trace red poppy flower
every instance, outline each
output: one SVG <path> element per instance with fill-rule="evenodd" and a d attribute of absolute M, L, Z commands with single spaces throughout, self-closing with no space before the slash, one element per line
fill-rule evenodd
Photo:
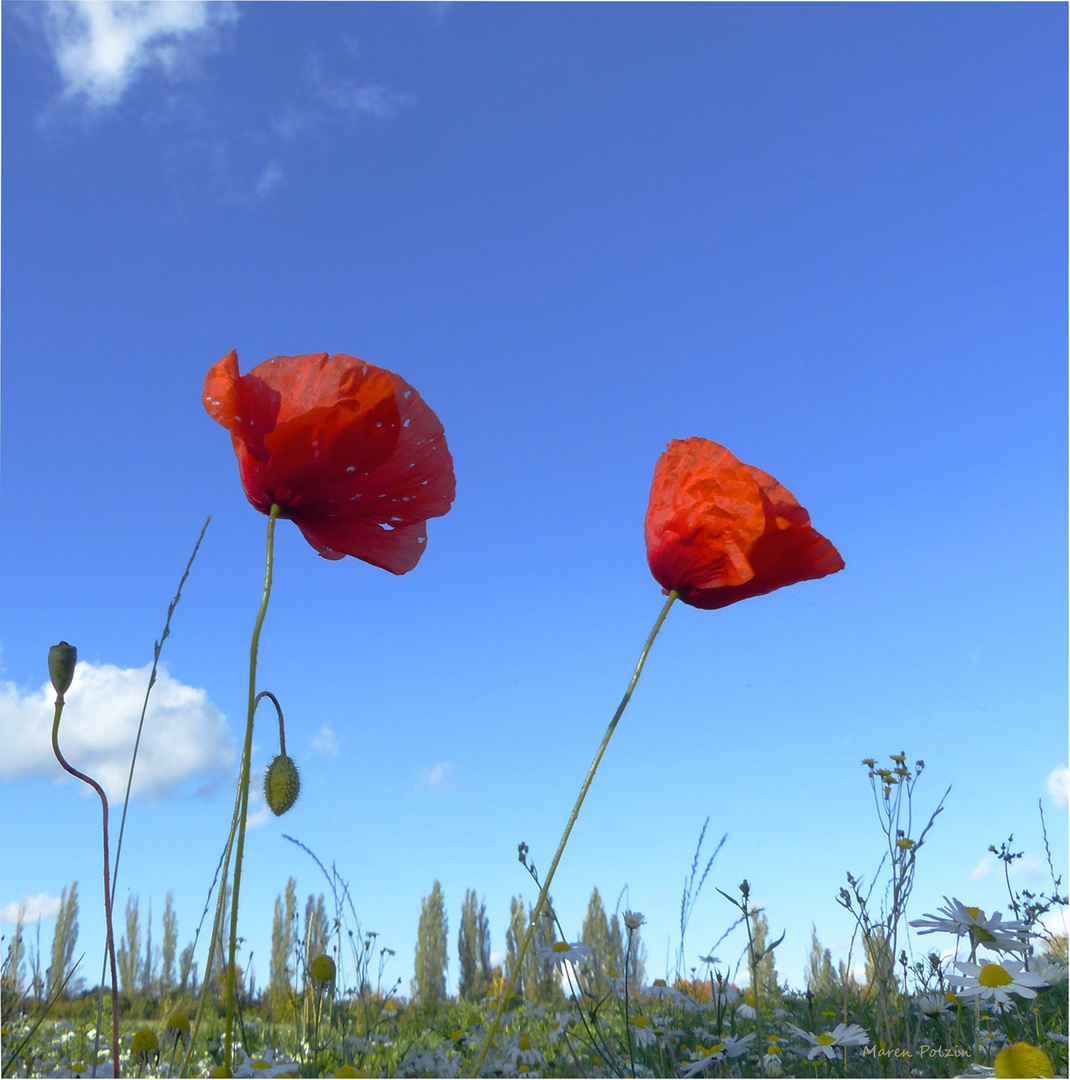
<path fill-rule="evenodd" d="M 413 569 L 426 546 L 426 520 L 448 512 L 456 492 L 453 465 L 440 421 L 415 390 L 397 375 L 345 354 L 312 354 L 271 358 L 243 376 L 239 375 L 237 353 L 232 351 L 208 371 L 202 398 L 209 415 L 230 432 L 246 497 L 263 514 L 278 503 L 281 517 L 292 519 L 312 546 L 327 559 L 340 559 L 348 554 L 399 575 Z"/>
<path fill-rule="evenodd" d="M 740 462 L 725 447 L 700 437 L 672 441 L 657 463 L 645 525 L 648 564 L 666 594 L 674 589 L 685 603 L 704 609 L 715 609 L 804 580 L 816 579 L 841 570 L 845 565 L 834 545 L 811 527 L 809 515 L 788 490 L 766 472 Z"/>

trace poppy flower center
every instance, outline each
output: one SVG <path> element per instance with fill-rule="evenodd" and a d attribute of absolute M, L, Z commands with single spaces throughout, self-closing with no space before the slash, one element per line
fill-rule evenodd
<path fill-rule="evenodd" d="M 990 988 L 1005 986 L 1011 983 L 1012 979 L 1010 975 L 1001 965 L 995 964 L 988 964 L 983 967 L 979 975 L 979 981 L 981 985 Z"/>

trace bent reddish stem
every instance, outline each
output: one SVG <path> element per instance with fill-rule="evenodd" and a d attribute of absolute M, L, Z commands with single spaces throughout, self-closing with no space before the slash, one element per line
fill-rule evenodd
<path fill-rule="evenodd" d="M 101 786 L 93 779 L 70 765 L 64 757 L 59 747 L 58 736 L 59 725 L 64 703 L 64 696 L 58 693 L 55 705 L 55 711 L 52 732 L 52 744 L 55 755 L 64 770 L 93 788 L 99 796 L 102 806 L 103 856 L 103 874 L 105 909 L 107 933 L 106 945 L 112 980 L 112 1052 L 115 1077 L 120 1077 L 119 1042 L 118 991 L 117 971 L 114 945 L 112 908 L 110 884 L 109 827 L 109 810 L 107 797 Z"/>

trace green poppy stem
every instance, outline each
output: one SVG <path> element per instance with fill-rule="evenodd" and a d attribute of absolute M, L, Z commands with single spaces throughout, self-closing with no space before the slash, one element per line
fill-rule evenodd
<path fill-rule="evenodd" d="M 267 531 L 265 577 L 262 597 L 252 636 L 250 658 L 247 721 L 239 780 L 241 786 L 239 798 L 237 843 L 235 856 L 226 989 L 225 1053 L 224 1062 L 227 1075 L 232 1075 L 233 1032 L 235 1015 L 237 930 L 241 876 L 249 798 L 253 725 L 256 702 L 256 676 L 259 639 L 271 592 L 273 564 L 273 546 L 275 523 L 281 508 L 274 503 L 270 509 Z"/>
<path fill-rule="evenodd" d="M 528 929 L 514 964 L 509 981 L 502 991 L 493 1022 L 484 1040 L 479 1058 L 470 1076 L 477 1077 L 499 1027 L 500 1021 L 512 992 L 546 900 L 559 863 L 572 830 L 603 755 L 634 690 L 643 669 L 647 656 L 671 606 L 678 597 L 677 591 L 672 590 L 647 639 L 631 679 L 620 703 L 609 724 L 582 786 L 540 892 Z"/>

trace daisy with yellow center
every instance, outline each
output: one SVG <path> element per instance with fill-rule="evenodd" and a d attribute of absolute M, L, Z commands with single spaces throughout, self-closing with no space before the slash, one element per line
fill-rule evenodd
<path fill-rule="evenodd" d="M 1045 1053 L 1037 1047 L 1024 1042 L 1020 1042 L 1002 1049 L 995 1059 L 995 1077 L 1000 1078 L 1021 1078 L 1054 1077 L 1054 1069 L 1051 1061 Z"/>
<path fill-rule="evenodd" d="M 548 960 L 562 967 L 567 963 L 574 966 L 584 962 L 590 956 L 591 947 L 581 942 L 570 943 L 566 941 L 558 941 L 548 945 L 536 946 L 536 954 L 539 960 L 544 962 Z"/>
<path fill-rule="evenodd" d="M 1036 996 L 1035 988 L 1046 985 L 1040 977 L 1026 969 L 1022 961 L 1004 960 L 1000 963 L 972 964 L 968 962 L 957 962 L 961 975 L 948 975 L 948 981 L 958 984 L 960 997 L 978 996 L 983 999 L 990 999 L 1001 1005 L 1009 1004 L 1012 993 L 1030 999 Z"/>
<path fill-rule="evenodd" d="M 835 1060 L 839 1049 L 847 1047 L 868 1045 L 870 1041 L 868 1034 L 859 1025 L 839 1023 L 831 1032 L 825 1032 L 820 1035 L 815 1035 L 791 1024 L 787 1025 L 793 1032 L 810 1043 L 811 1048 L 808 1054 L 808 1061 L 822 1056 L 830 1061 Z"/>
<path fill-rule="evenodd" d="M 909 923 L 921 934 L 944 932 L 959 936 L 968 935 L 974 948 L 979 945 L 1001 952 L 1024 952 L 1029 931 L 1025 923 L 1011 920 L 1004 922 L 1001 913 L 997 912 L 987 918 L 982 909 L 965 905 L 957 899 L 949 899 L 945 896 L 945 903 L 937 915 L 928 914 Z"/>

